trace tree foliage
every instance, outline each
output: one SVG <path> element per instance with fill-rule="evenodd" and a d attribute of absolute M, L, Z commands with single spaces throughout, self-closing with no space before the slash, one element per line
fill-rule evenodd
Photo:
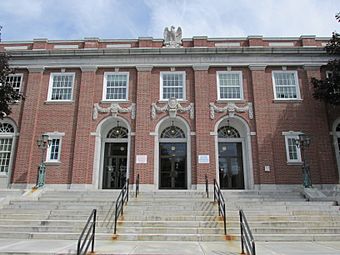
<path fill-rule="evenodd" d="M 313 96 L 317 99 L 325 102 L 332 105 L 340 105 L 340 34 L 333 31 L 332 37 L 325 48 L 328 54 L 334 57 L 333 59 L 328 62 L 326 68 L 329 72 L 325 79 L 320 79 L 320 80 L 313 77 L 311 81 L 314 87 L 314 91 Z M 339 23 L 340 21 L 340 12 L 335 16 Z"/>
<path fill-rule="evenodd" d="M 15 71 L 9 67 L 8 60 L 9 58 L 6 53 L 2 52 L 0 52 L 0 118 L 2 118 L 10 114 L 11 112 L 11 104 L 21 99 L 22 99 L 22 95 L 13 89 L 12 85 L 8 83 L 7 77 Z"/>

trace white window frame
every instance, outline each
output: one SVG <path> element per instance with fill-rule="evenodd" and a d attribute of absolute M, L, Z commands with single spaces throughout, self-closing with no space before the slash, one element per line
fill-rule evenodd
<path fill-rule="evenodd" d="M 50 158 L 52 146 L 52 144 L 47 148 L 46 153 L 46 158 L 45 162 L 50 163 L 61 163 L 61 159 L 62 145 L 62 139 L 65 134 L 65 133 L 56 132 L 52 132 L 50 133 L 46 133 L 44 134 L 48 135 L 49 139 L 59 139 L 59 146 L 58 159 L 52 159 Z"/>
<path fill-rule="evenodd" d="M 184 71 L 163 71 L 165 72 L 160 72 L 160 100 L 162 101 L 166 101 L 169 99 L 163 97 L 163 75 L 166 74 L 181 74 L 183 78 L 183 98 L 177 98 L 178 101 L 185 101 L 186 99 L 186 72 Z"/>
<path fill-rule="evenodd" d="M 218 100 L 242 100 L 244 99 L 243 88 L 243 78 L 242 71 L 218 71 L 216 72 L 217 86 L 217 90 Z M 239 75 L 240 83 L 240 98 L 221 98 L 220 93 L 220 79 L 219 75 L 222 74 L 237 74 Z"/>
<path fill-rule="evenodd" d="M 48 92 L 48 96 L 47 100 L 49 101 L 56 102 L 68 102 L 73 101 L 73 94 L 75 82 L 75 73 L 73 72 L 54 72 L 50 74 L 49 87 Z M 72 81 L 71 94 L 71 98 L 69 99 L 52 99 L 52 95 L 53 83 L 54 77 L 59 76 L 63 76 L 65 75 L 72 75 Z"/>
<path fill-rule="evenodd" d="M 7 76 L 8 78 L 11 77 L 20 77 L 20 85 L 18 93 L 21 93 L 22 91 L 23 78 L 23 74 L 21 73 L 17 73 L 19 74 L 10 74 Z M 10 83 L 13 88 L 13 85 L 10 81 Z"/>
<path fill-rule="evenodd" d="M 104 72 L 103 85 L 102 101 L 128 101 L 129 87 L 129 72 Z M 107 76 L 109 75 L 126 75 L 127 80 L 126 89 L 126 94 L 124 99 L 108 99 L 106 98 L 107 94 Z"/>
<path fill-rule="evenodd" d="M 274 99 L 277 100 L 284 101 L 301 100 L 300 87 L 298 76 L 298 72 L 296 71 L 289 71 L 285 70 L 283 71 L 272 71 L 272 80 L 274 95 Z M 277 98 L 276 88 L 275 79 L 275 74 L 277 73 L 290 73 L 294 74 L 295 81 L 296 85 L 296 98 Z"/>
<path fill-rule="evenodd" d="M 282 134 L 284 135 L 285 139 L 285 147 L 286 153 L 287 163 L 298 163 L 298 164 L 302 163 L 301 151 L 300 147 L 299 147 L 295 145 L 296 149 L 297 157 L 297 159 L 291 159 L 289 154 L 289 150 L 288 141 L 290 139 L 299 139 L 299 135 L 303 133 L 299 132 L 296 132 L 291 131 L 287 132 L 283 132 Z"/>

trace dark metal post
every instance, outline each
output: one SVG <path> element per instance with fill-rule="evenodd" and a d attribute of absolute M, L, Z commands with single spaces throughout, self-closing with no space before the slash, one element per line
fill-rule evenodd
<path fill-rule="evenodd" d="M 123 215 L 124 201 L 125 192 L 126 192 L 124 188 L 123 187 L 123 192 L 121 198 L 121 215 Z"/>
<path fill-rule="evenodd" d="M 241 254 L 244 254 L 244 245 L 243 234 L 244 236 L 243 231 L 243 223 L 242 212 L 240 209 L 239 214 L 240 218 L 240 222 L 241 238 Z"/>
<path fill-rule="evenodd" d="M 93 227 L 92 236 L 93 234 L 92 239 L 92 246 L 91 253 L 94 253 L 94 249 L 95 235 L 96 218 L 96 214 L 97 210 L 95 208 L 93 217 Z"/>
<path fill-rule="evenodd" d="M 224 214 L 223 212 L 224 218 L 224 230 L 225 236 L 227 234 L 226 229 L 226 215 L 225 204 L 223 204 L 223 210 Z"/>
<path fill-rule="evenodd" d="M 207 198 L 209 198 L 209 194 L 208 185 L 208 179 L 207 175 L 205 175 L 206 189 Z"/>
<path fill-rule="evenodd" d="M 253 239 L 252 242 L 252 252 L 253 254 L 251 255 L 256 255 L 255 243 Z"/>
<path fill-rule="evenodd" d="M 126 182 L 127 186 L 126 188 L 127 196 L 126 202 L 128 202 L 129 198 L 129 179 L 127 179 L 127 184 Z"/>
<path fill-rule="evenodd" d="M 216 179 L 214 179 L 214 203 L 216 200 Z"/>
<path fill-rule="evenodd" d="M 115 210 L 115 217 L 114 230 L 114 234 L 116 234 L 116 229 L 117 221 L 117 217 L 118 205 L 118 201 L 116 201 Z"/>

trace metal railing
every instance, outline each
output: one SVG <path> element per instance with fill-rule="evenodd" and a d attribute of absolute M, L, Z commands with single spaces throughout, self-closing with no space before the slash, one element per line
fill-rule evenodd
<path fill-rule="evenodd" d="M 129 179 L 127 179 L 125 184 L 122 189 L 118 197 L 117 198 L 115 205 L 115 210 L 114 229 L 114 234 L 116 234 L 116 232 L 117 222 L 120 215 L 123 215 L 123 210 L 124 204 L 128 202 L 129 198 Z"/>
<path fill-rule="evenodd" d="M 209 198 L 209 192 L 208 183 L 208 179 L 207 175 L 205 175 L 205 179 L 206 191 L 207 198 Z"/>
<path fill-rule="evenodd" d="M 96 218 L 97 210 L 95 209 L 93 209 L 81 234 L 78 240 L 77 249 L 77 255 L 80 255 L 87 254 L 87 251 L 91 243 L 91 253 L 94 253 L 94 248 L 95 232 Z M 85 235 L 85 237 L 83 240 L 83 236 Z M 86 236 L 85 234 L 86 232 Z"/>
<path fill-rule="evenodd" d="M 226 216 L 225 201 L 220 189 L 216 181 L 216 179 L 214 179 L 214 202 L 216 202 L 217 200 L 218 205 L 219 217 L 220 215 L 223 219 L 224 223 L 224 232 L 225 236 L 227 234 L 226 229 Z"/>
<path fill-rule="evenodd" d="M 137 198 L 137 197 L 139 193 L 139 174 L 137 174 L 136 181 L 135 185 L 136 185 L 135 197 Z"/>
<path fill-rule="evenodd" d="M 242 253 L 240 254 L 245 254 L 244 251 L 244 247 L 246 250 L 247 254 L 252 255 L 256 255 L 255 244 L 255 242 L 250 228 L 247 221 L 244 213 L 243 210 L 239 210 L 240 221 L 241 237 L 241 245 Z"/>

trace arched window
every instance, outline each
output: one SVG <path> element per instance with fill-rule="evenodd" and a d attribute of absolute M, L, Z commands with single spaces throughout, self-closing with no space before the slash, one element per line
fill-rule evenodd
<path fill-rule="evenodd" d="M 218 129 L 218 138 L 240 138 L 240 135 L 238 131 L 234 128 L 230 126 L 224 126 Z"/>
<path fill-rule="evenodd" d="M 11 156 L 13 140 L 13 138 L 15 131 L 14 127 L 9 123 L 3 122 L 1 122 L 0 125 L 0 173 L 5 173 L 7 174 L 9 168 Z"/>
<path fill-rule="evenodd" d="M 117 126 L 113 128 L 108 132 L 107 138 L 128 138 L 128 129 L 124 127 L 118 126 Z"/>
<path fill-rule="evenodd" d="M 165 128 L 161 134 L 160 138 L 185 138 L 185 132 L 184 134 L 183 130 L 176 126 L 171 126 L 166 128 Z"/>

